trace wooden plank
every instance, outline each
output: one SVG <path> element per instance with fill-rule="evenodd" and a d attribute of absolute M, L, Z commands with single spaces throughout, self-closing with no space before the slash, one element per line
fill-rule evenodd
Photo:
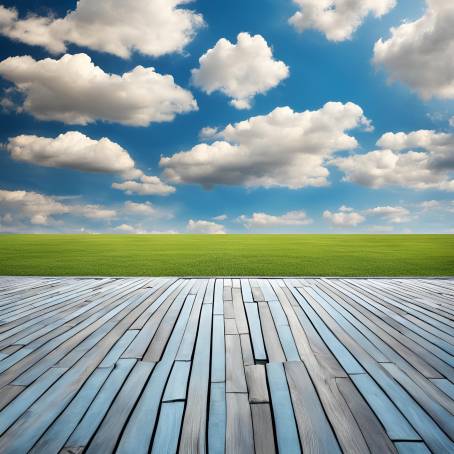
<path fill-rule="evenodd" d="M 182 400 L 186 400 L 186 395 L 189 376 L 191 368 L 191 363 L 186 361 L 175 361 L 168 381 L 165 390 L 163 398 L 163 402 L 168 402 Z"/>
<path fill-rule="evenodd" d="M 224 314 L 223 295 L 223 279 L 216 279 L 214 289 L 213 315 L 222 315 Z"/>
<path fill-rule="evenodd" d="M 240 339 L 243 361 L 243 365 L 246 366 L 255 364 L 255 363 L 252 350 L 252 346 L 250 340 L 250 338 L 248 334 L 242 334 L 240 335 Z"/>
<path fill-rule="evenodd" d="M 162 359 L 155 367 L 152 374 L 145 387 L 142 394 L 133 411 L 125 427 L 117 447 L 117 453 L 148 452 L 157 418 L 162 395 L 180 344 L 192 309 L 191 299 L 187 298 L 166 348 Z"/>
<path fill-rule="evenodd" d="M 0 396 L 0 411 L 21 393 L 25 388 L 24 386 L 10 385 L 6 385 L 1 389 Z"/>
<path fill-rule="evenodd" d="M 202 307 L 199 330 L 191 372 L 185 412 L 181 434 L 179 452 L 183 453 L 192 452 L 206 452 L 207 426 L 207 412 L 209 384 L 211 345 L 211 327 L 213 306 L 207 304 Z"/>
<path fill-rule="evenodd" d="M 151 452 L 157 454 L 165 453 L 171 454 L 177 452 L 178 440 L 184 408 L 184 402 L 164 402 L 161 407 L 161 410 Z"/>
<path fill-rule="evenodd" d="M 301 453 L 300 446 L 292 404 L 285 374 L 283 364 L 277 363 L 268 363 L 266 367 L 267 374 L 271 397 L 271 401 L 274 415 L 277 443 L 280 452 L 287 453 Z"/>
<path fill-rule="evenodd" d="M 338 388 L 342 394 L 357 422 L 363 434 L 370 451 L 372 454 L 393 453 L 397 452 L 395 448 L 378 419 L 366 402 L 361 396 L 349 378 L 337 378 L 336 383 Z"/>
<path fill-rule="evenodd" d="M 246 316 L 244 305 L 242 298 L 241 290 L 236 288 L 232 290 L 233 296 L 233 303 L 238 332 L 240 334 L 249 334 L 249 329 L 247 321 Z"/>
<path fill-rule="evenodd" d="M 188 361 L 192 359 L 200 316 L 201 308 L 204 298 L 206 290 L 207 281 L 202 279 L 202 285 L 199 286 L 191 313 L 177 356 L 177 360 Z"/>
<path fill-rule="evenodd" d="M 100 452 L 107 453 L 114 452 L 117 443 L 123 428 L 142 390 L 154 367 L 154 364 L 146 362 L 137 362 L 129 375 L 102 422 L 90 444 L 86 452 L 95 454 Z"/>
<path fill-rule="evenodd" d="M 250 454 L 254 453 L 254 443 L 251 412 L 249 404 L 247 394 L 243 393 L 226 393 L 227 410 L 226 433 L 226 454 Z"/>
<path fill-rule="evenodd" d="M 65 443 L 71 434 L 75 429 L 95 397 L 99 390 L 106 380 L 112 369 L 106 368 L 100 368 L 93 372 L 75 397 L 64 411 L 53 423 L 40 439 L 30 452 L 37 454 L 44 452 L 58 452 L 63 448 Z"/>
<path fill-rule="evenodd" d="M 103 385 L 99 392 L 75 430 L 67 442 L 66 446 L 72 446 L 76 447 L 83 446 L 87 446 L 90 440 L 103 420 L 116 396 L 136 362 L 134 359 L 120 359 Z"/>
<path fill-rule="evenodd" d="M 118 341 L 113 347 L 98 367 L 114 367 L 115 363 L 118 361 L 125 350 L 127 348 L 137 335 L 139 331 L 137 330 L 128 330 Z"/>
<path fill-rule="evenodd" d="M 241 284 L 242 298 L 245 303 L 250 302 L 254 302 L 252 292 L 249 281 L 248 279 L 241 279 Z"/>
<path fill-rule="evenodd" d="M 233 318 L 234 319 L 225 319 L 224 324 L 225 335 L 237 335 L 238 333 L 236 322 L 237 321 Z"/>
<path fill-rule="evenodd" d="M 226 406 L 225 383 L 211 383 L 208 429 L 208 452 L 211 454 L 223 454 L 225 451 L 226 425 Z"/>
<path fill-rule="evenodd" d="M 339 339 L 335 336 L 333 331 L 326 325 L 325 321 L 321 318 L 319 310 L 325 315 L 324 311 L 317 303 L 305 288 L 298 288 L 299 293 L 301 294 L 304 300 L 299 300 L 300 305 L 313 324 L 324 341 L 328 346 L 347 373 L 352 374 L 359 374 L 364 373 L 364 370 L 352 354 Z M 337 325 L 333 323 L 333 327 L 337 329 Z M 331 315 L 327 315 L 331 321 Z M 318 308 L 315 311 L 313 307 Z"/>
<path fill-rule="evenodd" d="M 255 453 L 272 454 L 276 453 L 273 422 L 271 412 L 270 403 L 261 403 L 259 404 L 251 404 L 251 409 L 253 426 Z"/>
<path fill-rule="evenodd" d="M 211 382 L 215 383 L 218 382 L 225 382 L 225 346 L 224 319 L 222 315 L 214 315 L 213 318 L 212 345 L 211 372 Z"/>
<path fill-rule="evenodd" d="M 294 412 L 303 452 L 311 452 L 342 453 L 319 399 L 314 387 L 303 363 L 299 362 L 286 362 L 284 366 Z"/>
<path fill-rule="evenodd" d="M 229 300 L 225 300 L 223 304 L 224 306 L 224 318 L 227 319 L 235 319 L 235 310 L 233 305 L 233 301 Z"/>
<path fill-rule="evenodd" d="M 411 424 L 431 450 L 438 451 L 449 450 L 453 448 L 453 444 L 434 422 L 396 382 L 386 373 L 382 367 L 377 366 L 377 363 L 348 336 L 338 330 L 339 341 L 342 341 L 344 346 L 359 360 L 366 371 L 376 381 L 406 418 Z M 322 310 L 320 313 L 328 327 L 335 329 L 332 321 Z M 306 298 L 311 298 L 309 294 Z"/>
<path fill-rule="evenodd" d="M 432 418 L 445 432 L 454 438 L 454 417 L 440 405 L 425 394 L 423 390 L 412 381 L 409 376 L 402 372 L 395 364 L 388 363 L 382 365 L 394 378 Z"/>
<path fill-rule="evenodd" d="M 229 393 L 247 393 L 247 386 L 244 371 L 241 347 L 240 339 L 239 335 L 225 335 L 226 353 L 226 392 Z"/>
<path fill-rule="evenodd" d="M 255 361 L 266 361 L 267 357 L 266 356 L 265 348 L 260 320 L 258 310 L 258 305 L 255 303 L 246 303 L 245 308 L 249 325 Z"/>
<path fill-rule="evenodd" d="M 448 380 L 444 379 L 432 379 L 431 381 L 448 396 L 450 397 L 450 399 L 454 400 L 454 384 L 452 383 Z"/>
<path fill-rule="evenodd" d="M 266 352 L 269 362 L 285 362 L 286 359 L 272 318 L 268 305 L 264 302 L 259 302 L 258 304 L 261 324 L 264 337 L 264 341 L 266 348 Z"/>
<path fill-rule="evenodd" d="M 269 403 L 269 397 L 266 378 L 265 365 L 251 365 L 245 367 L 246 378 L 249 396 L 249 402 L 254 403 Z"/>
<path fill-rule="evenodd" d="M 160 361 L 168 341 L 170 337 L 184 303 L 184 297 L 188 299 L 192 305 L 195 300 L 195 295 L 186 295 L 186 292 L 189 292 L 190 288 L 188 285 L 185 290 L 174 300 L 168 311 L 162 320 L 147 350 L 144 355 L 143 361 L 156 362 Z"/>
<path fill-rule="evenodd" d="M 391 440 L 421 440 L 418 435 L 399 411 L 392 402 L 368 374 L 359 374 L 357 375 L 352 375 L 351 379 L 359 390 L 383 425 L 388 435 Z"/>
<path fill-rule="evenodd" d="M 1 412 L 0 425 L 0 434 L 5 432 L 36 400 L 38 400 L 41 395 L 66 372 L 66 368 L 51 368 L 41 377 L 35 382 L 29 386 L 21 393 L 20 398 L 14 400 L 5 407 Z"/>
<path fill-rule="evenodd" d="M 399 454 L 430 454 L 430 451 L 424 443 L 410 442 L 398 442 L 397 444 L 396 442 L 396 447 Z"/>

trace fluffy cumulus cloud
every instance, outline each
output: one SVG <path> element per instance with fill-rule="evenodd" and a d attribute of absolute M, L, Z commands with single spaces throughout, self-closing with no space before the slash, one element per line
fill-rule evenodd
<path fill-rule="evenodd" d="M 117 211 L 97 205 L 68 204 L 56 197 L 41 194 L 34 192 L 20 190 L 16 191 L 0 190 L 0 213 L 9 220 L 9 222 L 26 220 L 34 225 L 45 225 L 56 222 L 54 216 L 69 215 L 79 216 L 91 219 L 111 219 L 116 217 Z"/>
<path fill-rule="evenodd" d="M 332 212 L 326 209 L 323 213 L 323 218 L 327 220 L 335 227 L 355 227 L 363 222 L 367 219 L 364 216 L 357 212 L 355 212 L 351 207 L 341 206 L 337 212 Z"/>
<path fill-rule="evenodd" d="M 391 81 L 398 80 L 404 82 L 426 99 L 433 97 L 448 99 L 454 99 L 454 2 L 447 0 L 427 0 L 427 10 L 421 18 L 413 22 L 406 22 L 399 26 L 391 29 L 391 37 L 385 40 L 381 39 L 376 42 L 374 49 L 374 62 L 378 65 L 382 65 L 388 70 Z"/>
<path fill-rule="evenodd" d="M 150 176 L 142 175 L 136 180 L 128 180 L 123 182 L 117 183 L 113 183 L 112 186 L 114 189 L 118 189 L 123 191 L 129 195 L 133 194 L 144 195 L 153 195 L 166 196 L 171 194 L 175 192 L 175 188 L 163 182 L 160 178 L 155 176 Z"/>
<path fill-rule="evenodd" d="M 71 131 L 53 138 L 41 137 L 34 135 L 22 135 L 8 139 L 6 149 L 14 160 L 50 167 L 69 168 L 82 171 L 116 173 L 130 174 L 134 172 L 135 163 L 126 150 L 117 144 L 106 138 L 94 140 L 77 131 Z"/>
<path fill-rule="evenodd" d="M 126 201 L 124 205 L 125 210 L 127 213 L 148 216 L 152 216 L 156 214 L 156 208 L 149 202 L 142 203 L 138 203 L 130 201 Z"/>
<path fill-rule="evenodd" d="M 304 211 L 292 211 L 281 215 L 274 215 L 261 212 L 253 213 L 250 217 L 243 215 L 239 217 L 239 221 L 248 228 L 262 228 L 285 227 L 305 226 L 313 222 Z"/>
<path fill-rule="evenodd" d="M 196 183 L 208 188 L 218 184 L 231 185 L 242 185 L 248 187 L 286 187 L 294 189 L 310 186 L 324 186 L 328 184 L 329 173 L 324 163 L 337 151 L 355 149 L 358 144 L 355 138 L 346 132 L 361 127 L 369 130 L 370 124 L 360 107 L 352 103 L 329 102 L 317 111 L 294 112 L 290 107 L 277 108 L 267 115 L 252 117 L 247 120 L 228 126 L 216 134 L 216 140 L 212 143 L 200 143 L 190 150 L 180 152 L 170 157 L 162 157 L 160 163 L 167 178 L 173 183 Z"/>
<path fill-rule="evenodd" d="M 226 232 L 224 226 L 220 224 L 211 221 L 201 220 L 192 220 L 192 219 L 188 221 L 187 228 L 188 232 L 196 234 L 225 234 Z"/>
<path fill-rule="evenodd" d="M 396 0 L 293 0 L 300 9 L 288 20 L 297 30 L 302 32 L 308 29 L 315 29 L 325 34 L 326 38 L 332 41 L 343 41 L 351 38 L 353 34 L 369 14 L 371 14 L 376 17 L 380 17 L 389 12 L 396 5 Z"/>
<path fill-rule="evenodd" d="M 416 189 L 436 189 L 450 191 L 454 191 L 454 181 L 453 177 L 454 165 L 453 151 L 454 145 L 454 134 L 443 133 L 427 130 L 420 130 L 408 134 L 404 133 L 388 133 L 383 135 L 376 144 L 383 148 L 364 154 L 335 159 L 330 162 L 335 165 L 345 173 L 344 180 L 375 188 L 379 188 L 389 185 L 401 186 Z"/>
<path fill-rule="evenodd" d="M 29 56 L 9 57 L 0 63 L 0 76 L 13 83 L 16 89 L 23 97 L 23 103 L 17 110 L 26 112 L 41 120 L 55 120 L 70 124 L 89 124 L 98 120 L 135 126 L 146 126 L 153 122 L 163 122 L 173 120 L 176 114 L 197 110 L 197 104 L 191 93 L 176 84 L 172 76 L 159 74 L 152 68 L 139 66 L 121 75 L 107 73 L 93 63 L 88 55 L 82 53 L 74 55 L 67 54 L 56 60 L 49 58 L 38 61 Z"/>
<path fill-rule="evenodd" d="M 22 135 L 10 139 L 6 145 L 6 149 L 13 159 L 37 165 L 49 167 L 68 168 L 82 171 L 112 173 L 117 174 L 126 181 L 112 183 L 113 188 L 123 190 L 128 194 L 151 195 L 168 195 L 175 192 L 175 188 L 164 183 L 159 177 L 146 175 L 140 170 L 135 167 L 135 163 L 127 151 L 117 144 L 106 138 L 94 140 L 77 131 L 71 131 L 53 138 L 49 138 L 32 135 Z"/>
<path fill-rule="evenodd" d="M 247 33 L 239 33 L 236 45 L 224 38 L 220 39 L 213 48 L 208 50 L 199 60 L 200 68 L 192 70 L 192 82 L 210 95 L 213 91 L 220 91 L 232 99 L 231 104 L 238 109 L 250 109 L 252 99 L 256 94 L 263 93 L 276 86 L 289 75 L 289 70 L 284 62 L 275 60 L 271 49 L 264 38 L 260 35 L 251 36 Z"/>
<path fill-rule="evenodd" d="M 158 56 L 174 52 L 181 52 L 192 39 L 197 31 L 203 24 L 203 17 L 189 9 L 180 7 L 189 1 L 186 0 L 78 0 L 75 11 L 69 11 L 65 17 L 41 16 L 30 14 L 23 18 L 19 18 L 17 10 L 0 6 L 0 33 L 12 39 L 31 45 L 41 46 L 53 53 L 64 53 L 68 44 L 74 44 L 126 58 L 134 51 L 151 56 Z"/>
<path fill-rule="evenodd" d="M 382 219 L 391 223 L 398 224 L 408 222 L 412 219 L 410 212 L 407 208 L 402 207 L 398 206 L 381 206 L 365 210 L 365 214 L 372 216 L 376 216 Z"/>

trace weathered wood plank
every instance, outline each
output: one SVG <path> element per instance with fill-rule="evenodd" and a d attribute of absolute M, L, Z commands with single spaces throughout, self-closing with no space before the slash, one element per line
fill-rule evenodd
<path fill-rule="evenodd" d="M 226 353 L 226 392 L 247 393 L 247 388 L 244 370 L 243 363 L 240 339 L 239 335 L 225 335 Z"/>
<path fill-rule="evenodd" d="M 251 411 L 246 393 L 226 393 L 227 409 L 226 434 L 226 454 L 250 454 L 254 453 L 254 444 L 252 422 Z"/>
<path fill-rule="evenodd" d="M 208 452 L 211 454 L 223 454 L 225 451 L 226 427 L 226 405 L 225 382 L 220 383 L 211 383 L 208 429 Z"/>
<path fill-rule="evenodd" d="M 246 378 L 249 396 L 249 401 L 252 403 L 269 403 L 269 397 L 266 378 L 266 373 L 264 365 L 251 365 L 245 367 Z"/>
<path fill-rule="evenodd" d="M 210 362 L 211 350 L 211 327 L 213 306 L 206 304 L 202 308 L 199 331 L 195 350 L 188 391 L 187 400 L 182 429 L 179 452 L 183 453 L 194 452 L 206 452 L 207 426 L 207 407 L 209 387 Z"/>
<path fill-rule="evenodd" d="M 272 454 L 276 453 L 273 422 L 270 405 L 269 403 L 261 403 L 259 404 L 251 404 L 251 408 L 253 427 L 255 449 L 255 453 Z"/>
<path fill-rule="evenodd" d="M 304 365 L 300 362 L 286 362 L 284 366 L 289 388 L 303 452 L 312 452 L 341 453 L 340 449 L 335 436 L 327 419 L 314 387 L 311 381 Z"/>
<path fill-rule="evenodd" d="M 171 454 L 177 452 L 178 440 L 184 408 L 184 402 L 164 402 L 162 405 L 155 436 L 151 452 L 157 454 L 165 453 Z"/>
<path fill-rule="evenodd" d="M 275 420 L 276 435 L 278 447 L 280 452 L 289 453 L 300 453 L 300 443 L 296 426 L 293 408 L 288 387 L 283 365 L 279 363 L 268 363 L 266 367 L 267 374 L 271 397 L 271 401 Z"/>

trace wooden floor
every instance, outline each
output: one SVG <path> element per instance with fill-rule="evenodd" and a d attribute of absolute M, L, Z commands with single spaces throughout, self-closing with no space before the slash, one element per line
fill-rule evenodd
<path fill-rule="evenodd" d="M 75 279 L 71 278 L 0 278 L 0 453 L 107 453 L 115 451 L 126 454 L 187 452 L 232 453 L 378 453 L 454 453 L 454 279 L 220 279 L 132 278 Z"/>

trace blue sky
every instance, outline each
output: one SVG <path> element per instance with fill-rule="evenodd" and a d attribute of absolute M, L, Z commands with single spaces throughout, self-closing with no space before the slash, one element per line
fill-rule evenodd
<path fill-rule="evenodd" d="M 453 182 L 454 128 L 454 74 L 447 57 L 454 51 L 454 32 L 426 36 L 421 43 L 416 40 L 437 16 L 454 25 L 454 9 L 437 0 L 376 0 L 382 11 L 367 9 L 365 0 L 356 0 L 355 11 L 342 11 L 340 0 L 333 0 L 333 8 L 339 8 L 326 26 L 327 11 L 314 9 L 314 0 L 256 0 L 220 2 L 201 0 L 186 3 L 170 0 L 168 4 L 198 14 L 169 51 L 169 42 L 177 36 L 180 16 L 173 23 L 174 8 L 160 19 L 161 35 L 138 33 L 132 38 L 119 37 L 129 55 L 119 55 L 121 47 L 106 50 L 106 41 L 118 38 L 115 19 L 124 27 L 141 28 L 134 19 L 157 11 L 141 9 L 145 1 L 130 2 L 136 14 L 123 18 L 116 10 L 119 0 L 99 0 L 92 11 L 81 1 L 77 8 L 86 7 L 76 20 L 56 23 L 76 9 L 76 1 L 0 1 L 0 85 L 2 105 L 0 127 L 0 230 L 4 232 L 104 232 L 127 233 L 160 232 L 226 233 L 271 232 L 452 233 L 454 224 Z M 59 59 L 84 53 L 92 60 L 73 61 L 94 74 L 96 65 L 104 74 L 106 87 L 90 93 L 90 77 L 70 75 Z M 140 65 L 159 74 L 155 82 L 137 77 L 124 86 L 126 100 L 112 101 L 117 86 L 108 76 L 128 73 Z M 246 97 L 250 108 L 236 108 L 231 102 L 247 86 L 252 86 Z M 282 126 L 268 130 L 275 108 L 286 108 Z M 100 37 L 96 27 L 83 28 L 90 12 L 106 26 Z M 89 122 L 80 119 L 69 107 L 73 95 Z M 166 121 L 155 120 L 170 104 L 174 110 Z M 224 38 L 233 57 L 229 60 L 218 41 Z M 288 21 L 298 10 L 302 19 L 297 25 Z M 200 138 L 202 128 L 214 128 L 210 137 Z M 147 116 L 144 125 L 136 125 L 139 111 Z M 57 136 L 76 132 L 80 135 L 57 141 Z M 243 137 L 241 122 L 251 128 L 247 138 Z M 37 64 L 44 59 L 53 59 L 52 67 Z M 243 51 L 236 35 L 245 32 Z M 163 75 L 172 75 L 174 83 L 163 82 Z M 374 44 L 381 39 L 384 46 L 374 52 Z M 152 188 L 143 186 L 146 178 L 152 178 Z M 152 0 L 150 9 L 166 2 Z M 110 140 L 102 149 L 98 142 L 103 138 Z M 254 61 L 262 49 L 266 57 Z M 254 127 L 257 116 L 264 125 Z M 437 49 L 429 46 L 437 38 Z M 196 68 L 199 79 L 190 74 Z M 142 102 L 136 90 L 145 94 Z M 423 45 L 430 50 L 422 55 Z M 198 59 L 207 54 L 203 64 Z"/>

